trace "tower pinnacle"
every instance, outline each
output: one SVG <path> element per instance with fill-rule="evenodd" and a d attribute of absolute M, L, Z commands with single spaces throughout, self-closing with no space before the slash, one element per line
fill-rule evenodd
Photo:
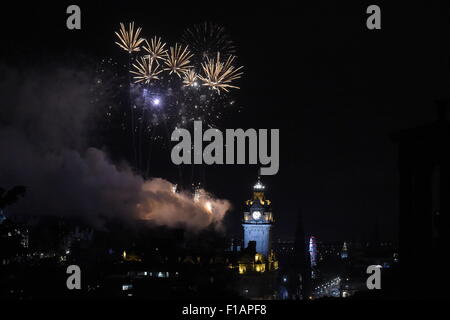
<path fill-rule="evenodd" d="M 271 227 L 273 222 L 273 218 L 270 206 L 271 202 L 265 198 L 264 191 L 265 187 L 262 183 L 259 176 L 256 183 L 253 187 L 253 196 L 251 200 L 247 200 L 246 203 L 247 208 L 244 214 L 243 224 L 244 232 L 244 244 L 246 248 L 251 240 L 256 242 L 256 252 L 262 254 L 267 257 L 270 251 L 271 237 Z"/>

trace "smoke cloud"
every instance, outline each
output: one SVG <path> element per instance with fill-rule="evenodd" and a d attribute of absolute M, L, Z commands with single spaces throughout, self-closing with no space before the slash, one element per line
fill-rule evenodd
<path fill-rule="evenodd" d="M 88 125 L 92 121 L 95 108 L 91 98 L 91 84 L 94 80 L 87 72 L 64 68 L 55 68 L 50 72 L 39 70 L 22 70 L 12 69 L 0 64 L 0 93 L 1 97 L 0 120 L 0 186 L 7 188 L 16 185 L 25 185 L 27 189 L 26 196 L 9 209 L 10 213 L 20 215 L 53 215 L 74 218 L 80 218 L 94 226 L 99 227 L 109 218 L 129 219 L 147 219 L 158 225 L 173 227 L 184 227 L 191 230 L 198 230 L 213 225 L 221 228 L 221 221 L 231 205 L 227 200 L 216 199 L 204 190 L 199 190 L 195 197 L 187 193 L 174 192 L 175 186 L 167 180 L 157 178 L 145 181 L 141 176 L 135 174 L 127 164 L 116 164 L 111 162 L 105 151 L 87 146 Z"/>

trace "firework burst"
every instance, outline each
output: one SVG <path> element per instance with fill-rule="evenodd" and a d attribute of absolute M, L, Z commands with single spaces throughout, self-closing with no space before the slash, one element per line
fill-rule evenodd
<path fill-rule="evenodd" d="M 134 29 L 134 22 L 130 22 L 128 32 L 126 29 L 124 24 L 120 22 L 120 28 L 119 33 L 115 31 L 115 33 L 119 40 L 119 42 L 115 42 L 117 45 L 129 53 L 140 51 L 140 44 L 145 40 L 142 38 L 138 38 L 142 28 L 138 27 L 135 31 Z"/>
<path fill-rule="evenodd" d="M 235 58 L 234 56 L 229 56 L 225 63 L 220 60 L 220 53 L 217 53 L 216 59 L 207 57 L 207 60 L 201 64 L 205 76 L 199 75 L 197 76 L 204 82 L 203 85 L 211 88 L 215 90 L 220 94 L 220 90 L 228 92 L 230 88 L 234 88 L 239 89 L 239 87 L 229 84 L 233 81 L 240 78 L 243 72 L 239 72 L 243 67 L 241 66 L 236 68 L 231 64 Z"/>
<path fill-rule="evenodd" d="M 172 128 L 190 128 L 194 120 L 202 120 L 210 129 L 219 124 L 224 114 L 231 108 L 237 110 L 231 94 L 224 94 L 232 88 L 238 88 L 234 81 L 242 76 L 241 68 L 235 63 L 234 47 L 222 28 L 208 24 L 192 33 L 196 38 L 190 42 L 183 38 L 183 42 L 170 45 L 161 38 L 153 35 L 144 40 L 141 28 L 136 28 L 134 23 L 126 24 L 121 23 L 117 35 L 118 39 L 116 43 L 120 49 L 128 52 L 128 63 L 129 99 L 124 102 L 121 95 L 117 94 L 114 98 L 117 108 L 109 100 L 105 113 L 108 121 L 121 121 L 121 129 L 131 131 L 133 141 L 134 165 L 144 176 L 149 176 L 152 170 L 152 148 L 158 145 L 168 145 L 170 141 L 169 133 Z M 103 82 L 97 83 L 97 91 L 109 89 L 102 87 L 111 79 L 102 71 Z M 131 108 L 131 113 L 123 112 L 126 106 Z M 131 125 L 125 124 L 130 113 Z M 140 51 L 140 55 L 134 59 L 133 54 Z M 210 38 L 202 40 L 202 34 Z M 120 73 L 114 76 L 120 81 Z M 207 205 L 207 211 L 214 210 Z M 117 87 L 124 88 L 122 83 Z M 114 95 L 118 92 L 113 90 Z"/>
<path fill-rule="evenodd" d="M 190 70 L 184 73 L 183 80 L 183 86 L 196 86 L 197 84 L 197 77 L 198 77 L 196 73 L 193 69 L 190 69 Z"/>
<path fill-rule="evenodd" d="M 170 47 L 169 53 L 167 53 L 165 61 L 166 66 L 165 70 L 169 71 L 169 74 L 176 73 L 180 78 L 183 73 L 188 72 L 191 67 L 190 65 L 190 60 L 193 56 L 188 49 L 188 45 L 183 48 L 180 44 L 175 44 L 175 47 Z"/>
<path fill-rule="evenodd" d="M 159 65 L 156 60 L 151 59 L 147 57 L 139 57 L 141 58 L 131 65 L 136 69 L 136 71 L 130 70 L 131 73 L 137 75 L 133 77 L 136 83 L 144 82 L 146 84 L 150 83 L 153 80 L 159 79 L 158 75 L 164 70 L 159 70 Z"/>
<path fill-rule="evenodd" d="M 183 42 L 189 45 L 195 53 L 203 59 L 212 58 L 219 52 L 221 52 L 223 56 L 227 57 L 235 54 L 236 50 L 235 46 L 229 35 L 226 31 L 224 27 L 218 25 L 212 22 L 205 22 L 193 26 L 185 31 L 182 36 Z"/>
<path fill-rule="evenodd" d="M 145 56 L 153 60 L 165 60 L 165 59 L 167 55 L 167 49 L 164 49 L 166 45 L 167 44 L 162 42 L 161 38 L 157 38 L 156 36 L 149 41 L 145 40 L 145 44 L 142 48 L 149 54 Z"/>

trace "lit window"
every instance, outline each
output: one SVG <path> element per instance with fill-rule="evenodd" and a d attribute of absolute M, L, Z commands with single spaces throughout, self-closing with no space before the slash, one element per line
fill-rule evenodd
<path fill-rule="evenodd" d="M 132 284 L 124 284 L 126 285 L 122 285 L 122 290 L 125 291 L 129 290 L 133 288 Z"/>

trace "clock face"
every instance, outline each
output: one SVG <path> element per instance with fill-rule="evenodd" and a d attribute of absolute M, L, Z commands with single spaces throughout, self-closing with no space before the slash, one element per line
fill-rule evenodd
<path fill-rule="evenodd" d="M 258 220 L 261 216 L 261 212 L 259 211 L 254 211 L 252 215 L 252 216 L 254 220 Z"/>

